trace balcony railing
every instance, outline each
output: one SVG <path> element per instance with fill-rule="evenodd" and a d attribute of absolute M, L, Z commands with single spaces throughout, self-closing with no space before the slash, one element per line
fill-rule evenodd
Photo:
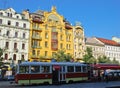
<path fill-rule="evenodd" d="M 56 42 L 57 44 L 58 40 L 56 39 L 52 39 L 51 42 Z"/>
<path fill-rule="evenodd" d="M 33 35 L 32 37 L 33 39 L 37 39 L 42 40 L 42 37 L 39 35 Z"/>
<path fill-rule="evenodd" d="M 42 32 L 42 28 L 37 27 L 33 27 L 33 30 Z"/>
<path fill-rule="evenodd" d="M 43 48 L 40 46 L 32 46 L 32 48 L 36 48 L 41 49 Z"/>
<path fill-rule="evenodd" d="M 32 55 L 31 58 L 40 58 L 40 56 L 38 55 Z"/>
<path fill-rule="evenodd" d="M 51 49 L 55 51 L 59 49 L 56 47 L 57 48 L 52 47 Z"/>
<path fill-rule="evenodd" d="M 66 35 L 71 35 L 71 33 L 70 32 L 66 32 Z"/>
<path fill-rule="evenodd" d="M 52 32 L 59 32 L 56 30 L 52 30 Z"/>

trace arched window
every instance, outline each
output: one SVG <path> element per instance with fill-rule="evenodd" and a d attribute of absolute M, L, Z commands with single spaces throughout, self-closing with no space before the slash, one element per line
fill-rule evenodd
<path fill-rule="evenodd" d="M 9 19 L 8 21 L 8 25 L 11 25 L 11 21 Z"/>
<path fill-rule="evenodd" d="M 19 37 L 18 36 L 18 32 L 15 32 L 15 38 Z"/>
<path fill-rule="evenodd" d="M 5 60 L 9 59 L 8 58 L 8 54 L 5 54 Z"/>
<path fill-rule="evenodd" d="M 16 26 L 18 27 L 19 26 L 19 22 L 16 22 Z"/>
<path fill-rule="evenodd" d="M 10 35 L 10 31 L 7 31 L 6 34 L 8 37 Z"/>
<path fill-rule="evenodd" d="M 32 54 L 35 55 L 35 50 L 34 51 L 33 49 Z"/>
<path fill-rule="evenodd" d="M 37 53 L 38 57 L 40 55 L 40 51 L 38 49 Z"/>
<path fill-rule="evenodd" d="M 8 49 L 9 47 L 9 42 L 6 42 L 5 44 L 5 48 Z"/>
<path fill-rule="evenodd" d="M 45 33 L 45 37 L 47 40 L 48 36 L 48 33 Z"/>
<path fill-rule="evenodd" d="M 25 49 L 25 44 L 23 42 L 22 47 L 22 49 Z"/>
<path fill-rule="evenodd" d="M 9 17 L 9 13 L 7 13 L 8 18 Z"/>
<path fill-rule="evenodd" d="M 0 31 L 0 36 L 1 34 L 1 29 Z"/>
<path fill-rule="evenodd" d="M 16 16 L 17 19 L 19 19 L 19 16 Z"/>
<path fill-rule="evenodd" d="M 2 19 L 0 19 L 0 24 L 2 24 Z"/>
<path fill-rule="evenodd" d="M 12 13 L 11 12 L 10 17 L 12 17 Z"/>
<path fill-rule="evenodd" d="M 1 17 L 3 14 L 1 11 L 0 13 Z"/>
<path fill-rule="evenodd" d="M 13 55 L 13 60 L 16 60 L 16 54 Z"/>
<path fill-rule="evenodd" d="M 27 37 L 26 36 L 24 32 L 23 34 L 23 38 Z"/>
<path fill-rule="evenodd" d="M 22 56 L 21 54 L 21 60 L 24 60 L 25 59 L 23 54 Z"/>
<path fill-rule="evenodd" d="M 17 49 L 17 43 L 14 43 L 14 49 Z"/>
<path fill-rule="evenodd" d="M 24 22 L 23 27 L 24 28 L 26 28 L 26 24 Z"/>

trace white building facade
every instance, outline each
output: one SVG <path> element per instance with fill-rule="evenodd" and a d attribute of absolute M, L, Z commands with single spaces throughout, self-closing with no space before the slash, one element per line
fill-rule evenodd
<path fill-rule="evenodd" d="M 105 50 L 106 48 L 105 55 L 111 59 L 109 60 L 113 60 L 114 58 L 118 61 L 120 62 L 120 46 L 115 46 L 109 45 L 105 45 Z"/>
<path fill-rule="evenodd" d="M 115 59 L 116 60 L 120 62 L 120 44 L 112 40 L 110 40 L 102 38 L 93 37 L 91 38 L 87 38 L 86 42 L 86 46 L 91 47 L 92 47 L 93 52 L 93 56 L 97 59 L 99 56 L 103 56 L 104 55 L 110 59 L 111 60 Z"/>
<path fill-rule="evenodd" d="M 120 44 L 112 40 L 110 40 L 102 38 L 96 38 L 103 43 L 104 43 L 105 47 L 105 56 L 109 57 L 111 61 L 112 60 L 115 59 L 120 62 Z"/>
<path fill-rule="evenodd" d="M 14 61 L 17 65 L 18 61 L 25 59 L 23 60 L 27 60 L 28 58 L 28 49 L 29 35 L 30 23 L 28 19 L 27 20 L 24 14 L 15 13 L 17 12 L 14 9 L 10 8 L 9 8 L 5 10 L 0 10 L 0 48 L 4 50 L 3 52 L 3 56 L 2 56 L 6 62 L 7 61 L 10 59 L 14 60 Z"/>

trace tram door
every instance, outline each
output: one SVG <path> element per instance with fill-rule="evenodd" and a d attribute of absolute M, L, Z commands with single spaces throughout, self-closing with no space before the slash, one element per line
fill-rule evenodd
<path fill-rule="evenodd" d="M 52 71 L 52 83 L 55 84 L 59 84 L 60 82 L 60 66 L 58 65 L 54 65 Z"/>
<path fill-rule="evenodd" d="M 65 82 L 66 80 L 66 75 L 65 66 L 61 66 L 60 73 L 60 80 L 61 82 Z"/>

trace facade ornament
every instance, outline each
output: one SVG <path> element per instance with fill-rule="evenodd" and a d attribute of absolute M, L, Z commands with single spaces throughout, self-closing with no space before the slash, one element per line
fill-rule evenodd
<path fill-rule="evenodd" d="M 54 6 L 52 6 L 51 10 L 52 12 L 56 12 L 56 7 Z"/>

